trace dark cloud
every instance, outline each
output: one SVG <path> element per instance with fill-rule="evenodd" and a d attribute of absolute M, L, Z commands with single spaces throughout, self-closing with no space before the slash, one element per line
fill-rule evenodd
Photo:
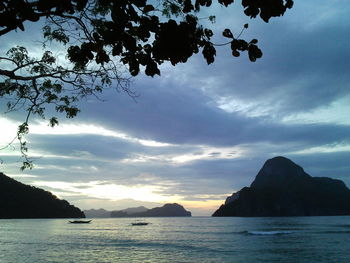
<path fill-rule="evenodd" d="M 116 138 L 98 135 L 86 135 L 82 134 L 70 135 L 38 135 L 35 134 L 28 136 L 33 149 L 56 155 L 76 157 L 84 157 L 88 159 L 103 159 L 108 160 L 112 159 L 116 160 L 125 158 L 128 156 L 128 152 L 132 152 L 139 148 L 135 145 L 124 140 Z"/>
<path fill-rule="evenodd" d="M 259 45 L 263 50 L 264 54 L 263 58 L 254 63 L 250 63 L 245 53 L 239 58 L 233 58 L 226 48 L 218 48 L 218 54 L 215 64 L 207 67 L 201 58 L 195 59 L 193 65 L 179 69 L 179 72 L 187 72 L 185 77 L 191 87 L 205 85 L 206 91 L 215 96 L 224 97 L 239 100 L 243 103 L 253 103 L 254 107 L 263 109 L 268 107 L 271 115 L 283 116 L 298 112 L 309 111 L 319 107 L 323 107 L 340 98 L 350 94 L 348 87 L 350 78 L 347 71 L 350 65 L 350 53 L 346 37 L 349 33 L 349 18 L 335 6 L 331 6 L 337 11 L 323 10 L 314 6 L 311 12 L 315 13 L 313 18 L 303 10 L 307 5 L 300 4 L 292 9 L 286 16 L 280 19 L 275 19 L 272 23 L 266 24 L 258 20 L 251 22 L 251 26 L 243 36 L 249 39 L 255 37 L 259 39 Z M 349 6 L 344 8 L 349 10 Z"/>
<path fill-rule="evenodd" d="M 306 172 L 313 176 L 322 177 L 330 177 L 342 180 L 350 187 L 350 162 L 349 164 L 350 156 L 350 151 L 335 151 L 333 152 L 320 152 L 309 154 L 305 154 L 291 155 L 292 159 L 303 167 L 304 167 Z"/>
<path fill-rule="evenodd" d="M 340 142 L 349 140 L 350 127 L 344 125 L 328 124 L 289 124 L 258 117 L 247 117 L 237 113 L 229 113 L 211 106 L 208 98 L 198 91 L 192 90 L 184 91 L 180 88 L 170 86 L 161 88 L 155 87 L 146 89 L 137 103 L 127 102 L 115 95 L 115 101 L 96 104 L 92 107 L 85 108 L 81 119 L 104 123 L 111 129 L 114 127 L 135 137 L 177 144 L 201 144 L 221 146 L 230 146 L 253 142 L 271 142 L 275 143 L 300 142 L 310 146 Z M 113 104 L 119 104 L 118 109 L 112 110 Z M 99 106 L 99 112 L 93 112 Z"/>

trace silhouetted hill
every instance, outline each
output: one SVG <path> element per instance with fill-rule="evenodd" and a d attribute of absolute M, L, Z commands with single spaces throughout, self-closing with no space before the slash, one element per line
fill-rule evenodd
<path fill-rule="evenodd" d="M 140 206 L 138 207 L 127 208 L 122 210 L 108 211 L 104 209 L 96 209 L 84 210 L 86 217 L 95 218 L 100 218 L 119 217 L 126 217 L 130 216 L 135 213 L 142 212 L 144 212 L 148 210 L 149 209 L 143 206 Z"/>
<path fill-rule="evenodd" d="M 149 210 L 149 209 L 143 206 L 138 206 L 140 207 L 136 207 L 124 209 L 121 211 L 123 211 L 130 215 L 133 214 L 141 212 L 145 212 L 145 211 Z"/>
<path fill-rule="evenodd" d="M 86 217 L 93 218 L 109 218 L 111 214 L 111 212 L 104 209 L 90 209 L 88 210 L 84 210 L 84 213 Z"/>
<path fill-rule="evenodd" d="M 127 217 L 131 216 L 136 213 L 143 212 L 147 211 L 149 209 L 143 206 L 139 206 L 139 207 L 128 208 L 121 210 L 119 210 L 111 211 L 110 214 L 111 217 Z"/>
<path fill-rule="evenodd" d="M 220 207 L 212 216 L 241 216 L 245 217 L 258 216 L 311 216 L 334 215 L 350 215 L 350 191 L 342 181 L 324 177 L 312 177 L 304 172 L 303 168 L 286 158 L 282 157 L 277 157 L 267 160 L 264 165 L 257 175 L 250 187 L 245 187 L 226 199 L 225 204 Z"/>
<path fill-rule="evenodd" d="M 178 204 L 174 203 L 172 204 L 166 204 L 162 207 L 158 207 L 150 209 L 145 208 L 148 210 L 142 212 L 138 212 L 128 213 L 127 210 L 113 211 L 112 210 L 111 217 L 187 217 L 191 216 L 191 212 L 185 210 L 183 206 L 182 206 Z"/>
<path fill-rule="evenodd" d="M 84 213 L 78 208 L 69 204 L 66 200 L 61 200 L 49 192 L 35 187 L 23 184 L 1 173 L 0 174 L 0 218 L 81 218 L 85 217 Z"/>

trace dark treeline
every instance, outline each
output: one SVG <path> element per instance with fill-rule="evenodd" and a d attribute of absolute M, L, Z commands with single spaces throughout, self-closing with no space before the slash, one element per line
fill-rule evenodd
<path fill-rule="evenodd" d="M 42 189 L 32 186 L 23 184 L 1 173 L 0 174 L 0 218 L 78 218 L 85 217 L 84 213 L 78 208 L 70 204 L 65 200 L 61 200 L 51 193 Z"/>

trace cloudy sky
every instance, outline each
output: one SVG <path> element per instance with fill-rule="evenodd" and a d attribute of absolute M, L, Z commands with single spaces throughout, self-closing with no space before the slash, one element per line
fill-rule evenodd
<path fill-rule="evenodd" d="M 264 52 L 263 58 L 254 63 L 250 62 L 245 53 L 239 58 L 233 58 L 228 48 L 219 48 L 215 64 L 208 66 L 201 56 L 192 57 L 188 63 L 176 66 L 166 65 L 162 66 L 162 76 L 152 78 L 141 75 L 133 80 L 132 89 L 140 95 L 135 102 L 123 92 L 107 91 L 100 97 L 105 101 L 90 98 L 81 104 L 81 113 L 73 120 L 61 119 L 61 125 L 53 129 L 48 127 L 46 123 L 33 119 L 28 138 L 31 155 L 36 157 L 34 170 L 20 172 L 21 161 L 16 150 L 10 148 L 0 151 L 2 162 L 0 170 L 19 181 L 32 184 L 50 191 L 83 209 L 92 208 L 118 209 L 140 205 L 152 207 L 169 202 L 178 202 L 195 215 L 211 215 L 228 195 L 250 184 L 265 161 L 272 157 L 282 155 L 301 165 L 311 176 L 325 176 L 341 179 L 350 187 L 350 45 L 348 40 L 350 36 L 350 2 L 346 0 L 295 0 L 295 6 L 281 18 L 274 18 L 267 24 L 259 20 L 251 20 L 242 14 L 242 9 L 238 3 L 229 8 L 215 8 L 216 22 L 213 26 L 219 31 L 228 27 L 234 32 L 239 32 L 244 23 L 249 23 L 249 28 L 242 37 L 246 39 L 258 38 L 260 47 Z M 18 122 L 25 117 L 20 113 L 4 114 L 5 101 L 1 99 L 0 132 L 0 145 L 5 146 L 15 134 Z M 36 38 L 40 36 L 40 30 L 32 27 L 26 31 L 10 34 L 2 38 L 0 45 L 1 52 L 18 43 L 18 39 L 33 50 L 37 49 Z"/>

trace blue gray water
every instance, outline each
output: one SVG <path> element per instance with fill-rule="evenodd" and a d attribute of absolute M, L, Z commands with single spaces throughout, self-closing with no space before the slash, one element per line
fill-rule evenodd
<path fill-rule="evenodd" d="M 6 220 L 0 220 L 0 263 L 72 263 L 147 262 L 183 262 L 194 263 L 223 262 L 227 263 L 284 262 L 298 263 L 302 262 L 313 263 L 334 262 L 341 263 L 350 262 L 350 216 L 342 217 L 297 217 L 275 218 L 222 218 L 200 217 L 187 218 L 107 219 L 94 219 L 91 224 L 82 225 L 68 224 L 68 220 L 62 219 Z M 145 226 L 132 226 L 131 223 L 139 221 L 140 219 L 151 223 Z"/>

